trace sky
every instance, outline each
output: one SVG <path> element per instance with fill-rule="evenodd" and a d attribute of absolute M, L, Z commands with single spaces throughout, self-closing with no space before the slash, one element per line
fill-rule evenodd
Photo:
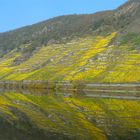
<path fill-rule="evenodd" d="M 119 6 L 127 1 L 128 0 L 0 0 L 0 32 L 3 32 L 11 30 L 24 26 L 33 24 L 51 18 L 62 15 L 75 14 L 80 14 L 93 13 L 104 10 L 109 10 L 117 8 Z"/>

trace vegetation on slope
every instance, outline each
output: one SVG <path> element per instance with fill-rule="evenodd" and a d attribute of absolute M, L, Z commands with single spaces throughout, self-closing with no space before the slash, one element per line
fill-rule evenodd
<path fill-rule="evenodd" d="M 139 10 L 140 4 L 139 0 L 130 0 L 125 4 L 117 9 L 112 11 L 100 12 L 95 14 L 85 15 L 74 15 L 57 17 L 31 26 L 26 27 L 16 30 L 0 34 L 0 80 L 17 81 L 27 80 L 60 81 L 82 81 L 91 83 L 92 82 L 120 83 L 129 82 L 140 82 L 140 77 L 138 76 L 140 72 L 140 63 L 139 65 L 140 57 L 140 46 L 140 38 L 139 29 L 137 24 L 140 20 Z"/>
<path fill-rule="evenodd" d="M 116 37 L 117 33 L 115 32 L 107 36 L 90 36 L 82 38 L 79 38 L 63 44 L 52 44 L 44 46 L 35 50 L 32 56 L 26 60 L 20 63 L 15 63 L 23 54 L 15 50 L 12 51 L 0 59 L 0 79 L 2 80 L 19 81 L 23 80 L 57 81 L 83 81 L 91 83 L 92 82 L 105 82 L 109 83 L 112 82 L 116 83 L 129 82 L 139 82 L 140 80 L 139 76 L 137 76 L 140 72 L 140 65 L 139 63 L 140 57 L 138 45 L 139 45 L 139 35 L 135 35 L 135 39 L 133 39 L 133 36 L 129 34 L 118 44 L 113 45 L 112 40 Z M 22 47 L 22 49 L 29 47 L 27 45 Z"/>

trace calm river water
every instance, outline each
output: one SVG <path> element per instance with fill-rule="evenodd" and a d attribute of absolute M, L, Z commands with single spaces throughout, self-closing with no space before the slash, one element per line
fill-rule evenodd
<path fill-rule="evenodd" d="M 0 140 L 139 140 L 140 136 L 140 102 L 139 98 L 133 97 L 126 98 L 120 99 L 119 96 L 112 96 L 108 97 L 107 95 L 102 97 L 98 96 L 94 93 L 86 94 L 83 92 L 80 93 L 48 91 L 44 90 L 40 91 L 40 90 L 29 91 L 27 90 L 9 91 L 5 91 L 1 90 L 0 95 Z"/>

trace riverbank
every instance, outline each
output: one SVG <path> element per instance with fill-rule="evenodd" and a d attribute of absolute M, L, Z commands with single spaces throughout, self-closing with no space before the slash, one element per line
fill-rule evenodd
<path fill-rule="evenodd" d="M 38 81 L 1 81 L 0 84 L 0 88 L 5 89 L 18 89 L 41 90 L 60 90 L 64 91 L 77 92 L 81 93 L 83 92 L 97 95 L 102 96 L 102 95 L 106 97 L 114 95 L 120 96 L 119 97 L 123 95 L 128 96 L 140 97 L 140 83 L 116 83 L 111 84 L 103 83 L 99 83 L 87 84 L 82 82 L 72 83 L 66 81 L 62 82 L 56 82 Z"/>
<path fill-rule="evenodd" d="M 140 83 L 87 83 L 81 82 L 77 81 L 79 82 L 60 81 L 56 82 L 52 81 L 0 81 L 0 87 L 11 87 L 28 88 L 32 88 L 49 89 L 53 89 L 58 88 L 63 89 L 65 88 L 72 89 L 70 88 L 75 89 L 101 89 L 99 90 L 104 89 L 102 90 L 107 89 L 109 88 L 114 90 L 116 88 L 120 90 L 122 89 L 131 90 L 131 89 L 140 90 Z"/>

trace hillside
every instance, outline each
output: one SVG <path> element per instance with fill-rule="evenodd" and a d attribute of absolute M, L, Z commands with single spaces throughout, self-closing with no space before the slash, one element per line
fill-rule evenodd
<path fill-rule="evenodd" d="M 111 83 L 125 83 L 140 82 L 140 30 L 140 0 L 129 0 L 127 3 L 115 10 L 111 11 L 99 12 L 94 14 L 84 15 L 73 15 L 57 17 L 37 24 L 11 31 L 0 34 L 0 80 L 5 81 L 37 80 L 50 81 L 83 81 L 91 83 L 94 82 L 98 83 L 102 82 Z"/>

